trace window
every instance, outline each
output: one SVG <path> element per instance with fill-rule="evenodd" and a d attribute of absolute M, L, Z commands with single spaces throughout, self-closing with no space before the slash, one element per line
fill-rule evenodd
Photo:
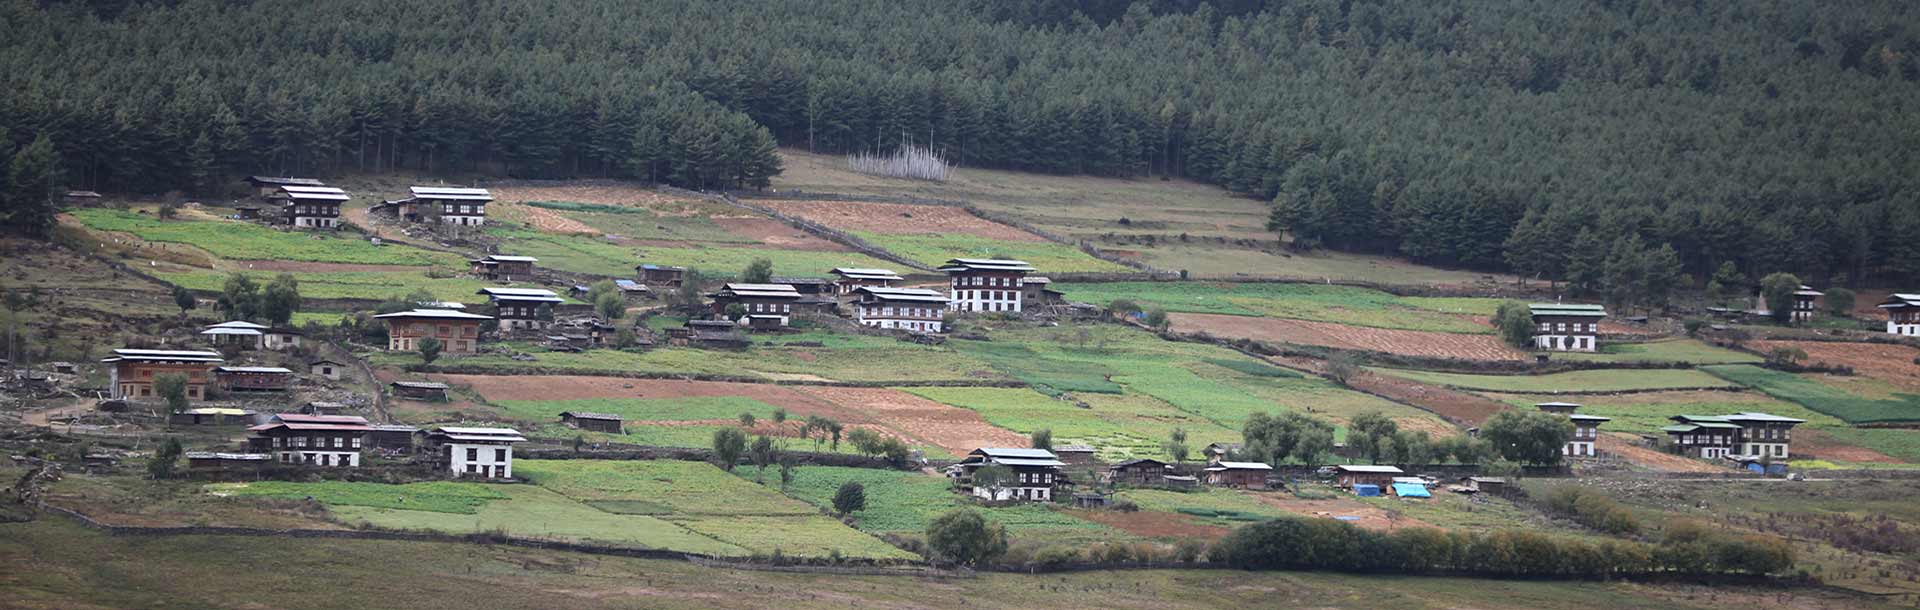
<path fill-rule="evenodd" d="M 345 443 L 345 439 L 337 436 L 332 438 L 332 443 L 334 448 L 339 448 L 343 447 Z"/>
<path fill-rule="evenodd" d="M 478 459 L 478 452 L 477 448 L 466 448 L 466 460 L 470 462 L 477 461 Z"/>
<path fill-rule="evenodd" d="M 362 447 L 362 438 L 356 436 L 351 439 L 351 448 L 358 449 Z"/>
<path fill-rule="evenodd" d="M 479 467 L 474 464 L 467 464 L 465 472 L 470 473 L 479 473 Z"/>
<path fill-rule="evenodd" d="M 508 460 L 507 454 L 508 450 L 504 448 L 498 448 L 494 450 L 495 454 L 495 461 L 503 463 Z"/>

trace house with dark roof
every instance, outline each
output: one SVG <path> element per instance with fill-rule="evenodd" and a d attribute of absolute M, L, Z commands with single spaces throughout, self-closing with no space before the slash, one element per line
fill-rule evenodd
<path fill-rule="evenodd" d="M 389 351 L 416 351 L 425 339 L 432 338 L 438 341 L 443 352 L 449 354 L 469 354 L 476 353 L 480 335 L 480 325 L 493 317 L 449 309 L 416 309 L 408 311 L 377 315 L 372 317 L 388 324 Z"/>
<path fill-rule="evenodd" d="M 1270 465 L 1258 462 L 1219 461 L 1211 464 L 1205 468 L 1206 481 L 1209 485 L 1258 490 L 1267 489 L 1267 478 L 1273 469 Z"/>
<path fill-rule="evenodd" d="M 949 260 L 938 269 L 949 274 L 951 290 L 951 309 L 963 312 L 1022 312 L 1024 279 L 1036 269 L 1022 260 L 956 258 Z"/>
<path fill-rule="evenodd" d="M 1595 305 L 1535 303 L 1529 306 L 1534 326 L 1534 342 L 1536 349 L 1550 351 L 1597 352 L 1598 323 L 1607 316 L 1603 306 Z"/>
<path fill-rule="evenodd" d="M 1920 336 L 1920 294 L 1908 293 L 1895 293 L 1890 295 L 1877 306 L 1888 314 L 1887 333 L 1905 336 Z"/>
<path fill-rule="evenodd" d="M 324 183 L 318 179 L 289 177 L 257 176 L 251 176 L 245 180 L 256 190 L 257 196 L 270 199 L 274 198 L 281 194 L 281 188 L 286 186 L 307 187 L 325 187 Z"/>
<path fill-rule="evenodd" d="M 980 448 L 971 452 L 959 462 L 947 469 L 947 474 L 956 485 L 969 490 L 972 495 L 991 501 L 1020 500 L 1042 502 L 1051 501 L 1055 488 L 1066 481 L 1060 469 L 1065 465 L 1050 451 L 1043 449 L 1013 448 Z M 990 486 L 981 481 L 976 484 L 975 475 L 984 467 L 1002 466 L 1011 476 Z"/>
<path fill-rule="evenodd" d="M 1024 306 L 1035 307 L 1065 303 L 1065 293 L 1052 288 L 1052 281 L 1049 277 L 1028 275 L 1022 282 L 1022 298 Z"/>
<path fill-rule="evenodd" d="M 1606 417 L 1574 413 L 1582 405 L 1568 402 L 1545 402 L 1534 405 L 1543 412 L 1567 417 L 1575 426 L 1574 434 L 1563 448 L 1563 456 L 1572 457 L 1593 457 L 1597 455 L 1596 446 L 1599 426 L 1611 419 Z"/>
<path fill-rule="evenodd" d="M 500 329 L 509 331 L 523 329 L 542 329 L 552 323 L 552 308 L 566 301 L 551 290 L 532 288 L 511 288 L 485 287 L 475 293 L 485 295 L 494 306 Z"/>
<path fill-rule="evenodd" d="M 862 325 L 885 329 L 897 329 L 927 333 L 940 333 L 945 331 L 944 317 L 949 305 L 949 298 L 935 291 L 926 289 L 863 287 L 857 290 L 853 306 L 856 320 Z"/>
<path fill-rule="evenodd" d="M 1156 486 L 1164 484 L 1164 476 L 1173 474 L 1171 465 L 1161 461 L 1147 458 L 1135 458 L 1112 464 L 1103 475 L 1104 482 L 1115 485 Z"/>
<path fill-rule="evenodd" d="M 101 360 L 109 365 L 109 389 L 113 399 L 139 400 L 161 398 L 155 388 L 155 380 L 169 374 L 183 375 L 187 381 L 185 391 L 188 400 L 199 400 L 205 397 L 207 385 L 212 382 L 214 368 L 225 363 L 224 357 L 218 352 L 199 350 L 163 350 L 122 348 L 113 350 L 114 356 Z"/>
<path fill-rule="evenodd" d="M 712 313 L 717 316 L 726 315 L 730 305 L 739 304 L 745 309 L 745 315 L 767 316 L 776 321 L 775 326 L 783 327 L 788 325 L 796 304 L 801 300 L 802 296 L 793 286 L 785 284 L 726 283 L 719 291 L 707 295 L 712 299 Z"/>
<path fill-rule="evenodd" d="M 372 430 L 365 418 L 357 416 L 282 413 L 274 416 L 267 423 L 249 428 L 249 445 L 254 451 L 273 454 L 278 462 L 286 464 L 304 464 L 325 467 L 359 467 L 366 435 Z"/>
<path fill-rule="evenodd" d="M 636 279 L 642 284 L 649 286 L 657 286 L 675 288 L 679 287 L 682 283 L 686 269 L 684 267 L 652 264 L 640 264 L 635 267 Z"/>
<path fill-rule="evenodd" d="M 425 401 L 438 401 L 443 402 L 448 400 L 448 384 L 436 382 L 394 381 L 389 384 L 391 393 L 397 398 Z"/>
<path fill-rule="evenodd" d="M 687 320 L 682 327 L 668 330 L 669 343 L 674 345 L 721 349 L 733 349 L 749 347 L 751 341 L 738 332 L 738 325 L 733 322 L 721 320 Z"/>
<path fill-rule="evenodd" d="M 834 292 L 841 295 L 853 294 L 858 288 L 867 287 L 886 288 L 892 286 L 894 282 L 902 281 L 903 278 L 891 270 L 872 268 L 835 268 L 829 272 L 836 278 L 833 282 Z"/>
<path fill-rule="evenodd" d="M 535 264 L 539 259 L 529 256 L 503 255 L 488 255 L 482 258 L 470 260 L 470 273 L 478 277 L 498 281 L 512 281 L 516 278 L 524 280 L 534 277 L 535 271 Z"/>
<path fill-rule="evenodd" d="M 624 434 L 622 424 L 622 417 L 614 414 L 597 413 L 580 411 L 564 411 L 559 414 L 560 422 L 575 429 L 601 432 L 612 434 Z"/>
<path fill-rule="evenodd" d="M 1746 457 L 1784 460 L 1790 457 L 1791 429 L 1805 420 L 1755 412 L 1743 412 L 1729 415 L 1715 416 L 1678 415 L 1668 418 L 1676 423 L 1661 428 L 1668 435 L 1670 448 L 1676 453 L 1693 457 L 1709 459 Z"/>

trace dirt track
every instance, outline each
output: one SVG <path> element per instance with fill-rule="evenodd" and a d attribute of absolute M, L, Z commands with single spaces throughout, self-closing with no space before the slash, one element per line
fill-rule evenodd
<path fill-rule="evenodd" d="M 980 219 L 960 207 L 858 202 L 773 200 L 757 202 L 787 215 L 796 216 L 842 230 L 897 234 L 963 234 L 1004 241 L 1043 242 L 1044 238 L 1014 227 Z"/>
<path fill-rule="evenodd" d="M 1212 336 L 1330 347 L 1339 349 L 1364 350 L 1412 356 L 1486 360 L 1522 360 L 1527 354 L 1502 344 L 1494 335 L 1472 335 L 1350 326 L 1332 323 L 1273 318 L 1259 318 L 1221 314 L 1169 313 L 1171 328 L 1177 332 L 1204 332 Z"/>

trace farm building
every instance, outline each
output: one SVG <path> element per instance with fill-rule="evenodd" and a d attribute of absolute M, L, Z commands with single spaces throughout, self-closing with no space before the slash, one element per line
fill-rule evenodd
<path fill-rule="evenodd" d="M 1507 493 L 1509 484 L 1505 478 L 1497 477 L 1464 477 L 1461 487 L 1471 493 L 1484 493 L 1499 495 Z"/>
<path fill-rule="evenodd" d="M 774 277 L 769 280 L 771 284 L 792 286 L 801 298 L 793 303 L 793 312 L 798 313 L 816 313 L 832 315 L 836 312 L 838 302 L 834 297 L 835 286 L 829 281 L 821 278 L 799 277 Z"/>
<path fill-rule="evenodd" d="M 622 419 L 620 415 L 574 411 L 566 411 L 559 414 L 560 420 L 563 424 L 577 429 L 615 434 L 623 434 Z"/>
<path fill-rule="evenodd" d="M 434 382 L 394 381 L 390 385 L 390 389 L 394 397 L 411 400 L 434 401 L 448 401 L 447 384 Z"/>
<path fill-rule="evenodd" d="M 1214 464 L 1227 459 L 1242 450 L 1242 443 L 1210 443 L 1202 449 L 1202 454 L 1209 465 Z"/>
<path fill-rule="evenodd" d="M 750 331 L 777 331 L 784 327 L 785 318 L 775 314 L 750 314 L 743 317 L 741 321 Z"/>
<path fill-rule="evenodd" d="M 252 471 L 262 469 L 274 463 L 273 455 L 265 453 L 190 452 L 183 454 L 187 458 L 189 470 L 202 472 L 215 471 Z"/>
<path fill-rule="evenodd" d="M 779 326 L 786 326 L 794 306 L 803 296 L 792 286 L 784 284 L 761 284 L 727 283 L 718 291 L 708 295 L 712 300 L 712 311 L 714 315 L 726 315 L 729 305 L 740 304 L 745 308 L 747 314 L 765 314 L 779 317 Z"/>
<path fill-rule="evenodd" d="M 293 378 L 293 370 L 282 367 L 232 366 L 221 366 L 215 368 L 215 377 L 220 388 L 225 391 L 234 392 L 261 391 L 285 391 L 290 388 Z"/>
<path fill-rule="evenodd" d="M 473 476 L 485 478 L 512 478 L 512 444 L 527 441 L 518 431 L 510 428 L 460 427 L 435 427 L 419 433 L 424 437 L 424 450 L 457 477 Z"/>
<path fill-rule="evenodd" d="M 282 199 L 281 222 L 296 228 L 334 229 L 340 227 L 340 206 L 350 199 L 346 192 L 340 188 L 321 186 L 282 185 L 278 199 Z"/>
<path fill-rule="evenodd" d="M 635 267 L 636 279 L 642 284 L 649 286 L 679 287 L 684 279 L 685 267 L 650 264 L 642 264 Z"/>
<path fill-rule="evenodd" d="M 1165 476 L 1171 473 L 1171 465 L 1154 459 L 1139 458 L 1126 460 L 1112 465 L 1108 468 L 1104 476 L 1105 482 L 1111 484 L 1122 484 L 1144 486 L 1163 485 Z"/>
<path fill-rule="evenodd" d="M 324 183 L 318 179 L 304 178 L 259 176 L 251 176 L 245 180 L 256 190 L 257 196 L 264 198 L 274 198 L 281 194 L 282 187 L 290 186 L 303 187 L 325 187 Z"/>
<path fill-rule="evenodd" d="M 234 207 L 235 212 L 234 219 L 239 220 L 259 220 L 262 216 L 260 212 L 261 208 L 257 206 L 251 206 L 243 205 Z"/>
<path fill-rule="evenodd" d="M 524 280 L 533 277 L 537 258 L 528 256 L 496 255 L 489 255 L 482 258 L 470 260 L 470 273 L 478 277 L 498 281 L 512 281 L 516 278 Z"/>
<path fill-rule="evenodd" d="M 212 345 L 223 346 L 238 346 L 244 349 L 257 349 L 262 346 L 264 333 L 271 327 L 255 323 L 243 321 L 229 321 L 204 327 L 199 333 L 203 337 Z"/>
<path fill-rule="evenodd" d="M 1920 336 L 1920 294 L 1904 293 L 1894 293 L 1877 306 L 1888 314 L 1887 333 L 1906 336 Z"/>
<path fill-rule="evenodd" d="M 256 451 L 271 451 L 280 463 L 317 465 L 324 467 L 359 467 L 364 438 L 372 430 L 366 419 L 356 416 L 324 416 L 286 413 L 273 416 L 268 423 L 250 428 L 249 447 Z"/>
<path fill-rule="evenodd" d="M 1089 445 L 1060 445 L 1052 448 L 1058 459 L 1070 465 L 1083 465 L 1093 463 L 1096 452 L 1095 448 Z"/>
<path fill-rule="evenodd" d="M 415 309 L 409 311 L 375 315 L 375 319 L 385 320 L 388 328 L 389 344 L 388 349 L 394 351 L 412 351 L 420 348 L 420 342 L 428 338 L 435 338 L 440 344 L 444 354 L 470 354 L 477 351 L 481 323 L 492 318 L 487 316 L 444 309 Z"/>
<path fill-rule="evenodd" d="M 646 297 L 650 294 L 650 289 L 646 286 L 632 280 L 624 279 L 617 279 L 612 280 L 622 296 L 628 303 L 632 303 Z"/>
<path fill-rule="evenodd" d="M 462 226 L 483 226 L 485 221 L 487 203 L 493 201 L 488 189 L 477 188 L 436 187 L 414 186 L 410 188 L 411 196 L 404 199 L 387 201 L 373 209 L 388 212 L 411 222 L 433 222 L 435 218 L 439 224 Z"/>
<path fill-rule="evenodd" d="M 345 413 L 349 407 L 345 403 L 322 401 L 311 401 L 299 408 L 298 413 L 308 415 L 340 415 Z"/>
<path fill-rule="evenodd" d="M 332 380 L 339 380 L 345 372 L 345 365 L 341 363 L 334 361 L 322 359 L 313 361 L 308 364 L 309 374 Z"/>
<path fill-rule="evenodd" d="M 1022 294 L 1024 278 L 1035 269 L 1029 263 L 1016 260 L 955 258 L 946 262 L 939 270 L 949 274 L 952 298 L 949 306 L 956 311 L 971 312 L 1022 312 Z"/>
<path fill-rule="evenodd" d="M 1555 351 L 1593 352 L 1597 350 L 1598 323 L 1607 315 L 1603 306 L 1593 305 L 1536 303 L 1529 306 L 1534 326 L 1534 342 L 1537 349 Z"/>
<path fill-rule="evenodd" d="M 948 298 L 935 291 L 924 289 L 862 287 L 856 292 L 858 296 L 854 306 L 857 321 L 863 325 L 886 329 L 900 329 L 918 332 L 940 333 L 945 331 L 943 318 L 948 306 Z"/>
<path fill-rule="evenodd" d="M 1789 447 L 1792 428 L 1805 420 L 1754 412 L 1743 412 L 1730 415 L 1717 416 L 1678 415 L 1668 418 L 1677 423 L 1662 428 L 1669 436 L 1670 445 L 1674 452 L 1693 457 L 1712 459 L 1731 457 L 1764 457 L 1778 460 L 1790 457 Z"/>
<path fill-rule="evenodd" d="M 256 412 L 234 408 L 194 408 L 169 415 L 168 420 L 171 425 L 251 425 L 256 423 Z"/>
<path fill-rule="evenodd" d="M 1802 285 L 1792 294 L 1793 306 L 1790 317 L 1793 322 L 1804 322 L 1811 321 L 1817 314 L 1819 301 L 1825 294 L 1806 285 Z"/>
<path fill-rule="evenodd" d="M 738 332 L 736 323 L 722 320 L 688 320 L 681 328 L 669 329 L 669 341 L 676 345 L 684 345 L 707 348 L 743 348 L 750 345 L 750 341 Z"/>
<path fill-rule="evenodd" d="M 109 370 L 111 398 L 133 400 L 159 398 L 154 385 L 156 379 L 169 374 L 183 374 L 187 380 L 185 392 L 188 400 L 199 400 L 205 397 L 206 387 L 211 380 L 214 368 L 226 362 L 219 352 L 188 350 L 114 349 L 114 356 L 101 361 L 113 365 Z"/>
<path fill-rule="evenodd" d="M 1062 303 L 1066 300 L 1064 293 L 1051 288 L 1052 282 L 1050 278 L 1042 276 L 1027 276 L 1022 283 L 1022 300 L 1029 306 L 1042 306 Z"/>
<path fill-rule="evenodd" d="M 1210 485 L 1248 489 L 1267 489 L 1267 476 L 1273 471 L 1272 466 L 1264 463 L 1249 462 L 1220 461 L 1205 468 L 1206 482 Z"/>
<path fill-rule="evenodd" d="M 1382 488 L 1391 483 L 1393 478 L 1404 475 L 1402 470 L 1394 466 L 1374 465 L 1339 465 L 1335 467 L 1337 474 L 1337 484 L 1344 488 L 1350 488 L 1356 485 L 1371 485 Z"/>
<path fill-rule="evenodd" d="M 414 426 L 389 424 L 371 426 L 372 429 L 368 435 L 370 444 L 374 449 L 401 453 L 411 453 L 418 429 Z"/>
<path fill-rule="evenodd" d="M 829 272 L 837 278 L 833 281 L 834 293 L 844 295 L 852 294 L 858 289 L 864 287 L 872 287 L 883 288 L 891 287 L 894 282 L 903 281 L 902 277 L 887 269 L 859 268 L 836 268 Z"/>
<path fill-rule="evenodd" d="M 552 308 L 565 301 L 555 293 L 547 289 L 486 287 L 479 290 L 475 294 L 485 295 L 494 306 L 501 330 L 536 329 L 545 328 L 552 321 Z"/>
<path fill-rule="evenodd" d="M 1571 457 L 1593 457 L 1597 455 L 1596 444 L 1598 436 L 1598 427 L 1611 418 L 1599 416 L 1576 414 L 1579 404 L 1566 402 L 1546 402 L 1535 404 L 1536 408 L 1544 412 L 1568 417 L 1575 425 L 1574 435 L 1563 448 L 1563 455 Z"/>
<path fill-rule="evenodd" d="M 63 195 L 63 203 L 72 207 L 85 207 L 97 204 L 102 200 L 102 195 L 96 191 L 76 190 L 68 190 Z"/>
<path fill-rule="evenodd" d="M 1043 449 L 1011 448 L 980 448 L 971 452 L 958 463 L 948 468 L 948 475 L 957 485 L 967 488 L 975 496 L 993 501 L 1020 500 L 1045 502 L 1051 501 L 1054 487 L 1066 481 L 1060 470 L 1064 464 L 1050 451 Z M 1010 479 L 992 487 L 975 486 L 974 473 L 989 465 L 1005 467 L 1011 474 Z"/>

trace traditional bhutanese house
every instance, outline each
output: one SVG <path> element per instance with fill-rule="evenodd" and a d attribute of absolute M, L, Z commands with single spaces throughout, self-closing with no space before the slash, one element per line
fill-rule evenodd
<path fill-rule="evenodd" d="M 1171 473 L 1171 466 L 1158 460 L 1139 458 L 1127 460 L 1111 465 L 1104 475 L 1105 482 L 1112 484 L 1121 484 L 1141 486 L 1155 486 L 1163 484 L 1163 477 Z"/>
<path fill-rule="evenodd" d="M 250 471 L 261 470 L 274 463 L 272 454 L 262 453 L 196 452 L 185 452 L 189 470 L 202 472 L 223 471 Z"/>
<path fill-rule="evenodd" d="M 635 267 L 636 278 L 640 283 L 650 286 L 679 287 L 682 283 L 685 271 L 684 267 L 651 264 L 642 264 Z"/>
<path fill-rule="evenodd" d="M 425 450 L 457 477 L 512 478 L 512 444 L 527 441 L 518 431 L 510 428 L 464 427 L 434 427 L 423 432 Z"/>
<path fill-rule="evenodd" d="M 391 203 L 399 204 L 402 216 L 411 221 L 420 222 L 436 217 L 441 224 L 461 226 L 482 226 L 485 222 L 487 204 L 493 199 L 489 191 L 483 188 L 439 187 L 412 186 L 410 190 L 411 198 Z"/>
<path fill-rule="evenodd" d="M 1205 468 L 1207 483 L 1211 485 L 1247 489 L 1267 489 L 1267 476 L 1272 472 L 1272 467 L 1266 463 L 1222 461 L 1210 465 Z"/>
<path fill-rule="evenodd" d="M 1355 485 L 1372 485 L 1382 488 L 1391 484 L 1393 477 L 1405 475 L 1402 470 L 1394 466 L 1376 465 L 1336 465 L 1338 486 L 1345 488 L 1350 488 Z"/>
<path fill-rule="evenodd" d="M 1051 288 L 1052 282 L 1050 278 L 1042 276 L 1027 276 L 1022 282 L 1022 299 L 1028 306 L 1041 306 L 1061 303 L 1065 301 L 1064 293 Z"/>
<path fill-rule="evenodd" d="M 154 383 L 157 378 L 170 374 L 182 374 L 187 380 L 185 391 L 188 400 L 204 399 L 206 387 L 212 378 L 213 368 L 226 362 L 220 353 L 211 351 L 185 350 L 114 349 L 114 356 L 101 361 L 113 365 L 109 370 L 111 398 L 137 400 L 158 398 Z"/>
<path fill-rule="evenodd" d="M 1537 349 L 1551 351 L 1595 352 L 1597 348 L 1598 322 L 1607 316 L 1603 306 L 1595 305 L 1535 303 L 1529 306 L 1534 324 L 1534 342 Z"/>
<path fill-rule="evenodd" d="M 346 367 L 341 363 L 334 361 L 322 359 L 310 362 L 308 367 L 310 374 L 332 380 L 340 380 Z"/>
<path fill-rule="evenodd" d="M 783 284 L 763 284 L 727 283 L 718 291 L 708 295 L 712 300 L 712 312 L 716 315 L 725 315 L 728 307 L 736 303 L 742 305 L 748 315 L 759 314 L 778 316 L 780 326 L 786 326 L 795 303 L 802 297 L 792 286 Z"/>
<path fill-rule="evenodd" d="M 258 176 L 251 176 L 246 181 L 255 189 L 258 196 L 264 198 L 275 198 L 281 194 L 281 188 L 287 186 L 310 187 L 324 187 L 324 183 L 317 179 L 305 178 Z"/>
<path fill-rule="evenodd" d="M 390 390 L 395 397 L 411 400 L 430 401 L 448 401 L 448 384 L 435 382 L 395 381 L 390 384 Z"/>
<path fill-rule="evenodd" d="M 743 348 L 749 346 L 751 342 L 737 331 L 738 327 L 735 323 L 722 320 L 688 320 L 682 328 L 669 330 L 670 339 L 677 344 L 708 348 Z"/>
<path fill-rule="evenodd" d="M 1920 294 L 1904 293 L 1894 293 L 1877 306 L 1888 314 L 1887 333 L 1906 336 L 1920 336 Z"/>
<path fill-rule="evenodd" d="M 219 346 L 237 346 L 243 349 L 258 349 L 263 346 L 265 333 L 270 327 L 246 321 L 229 321 L 205 327 L 199 334 L 211 344 Z"/>
<path fill-rule="evenodd" d="M 415 309 L 410 311 L 381 314 L 373 317 L 387 322 L 390 351 L 414 351 L 420 347 L 420 342 L 430 337 L 438 340 L 445 354 L 471 354 L 477 350 L 481 323 L 492 318 L 487 316 L 446 309 Z"/>
<path fill-rule="evenodd" d="M 236 408 L 195 408 L 170 414 L 168 420 L 171 425 L 251 425 L 255 423 L 255 412 Z"/>
<path fill-rule="evenodd" d="M 834 296 L 835 287 L 829 280 L 821 278 L 801 277 L 774 277 L 769 280 L 771 284 L 792 286 L 796 292 L 800 294 L 800 299 L 793 303 L 794 312 L 833 314 L 837 307 L 838 303 Z"/>
<path fill-rule="evenodd" d="M 1792 294 L 1793 304 L 1790 319 L 1795 322 L 1806 322 L 1812 320 L 1818 312 L 1818 300 L 1824 296 L 1823 292 L 1814 289 L 1806 285 L 1802 285 Z"/>
<path fill-rule="evenodd" d="M 620 415 L 575 411 L 567 411 L 559 413 L 560 421 L 567 426 L 583 430 L 602 432 L 613 434 L 623 434 L 622 419 Z"/>
<path fill-rule="evenodd" d="M 836 268 L 829 272 L 837 278 L 833 281 L 834 293 L 843 295 L 852 294 L 858 289 L 864 287 L 873 287 L 882 288 L 891 287 L 893 282 L 902 281 L 902 277 L 887 269 L 861 268 Z"/>
<path fill-rule="evenodd" d="M 630 303 L 640 300 L 649 295 L 651 291 L 648 287 L 632 280 L 624 279 L 616 279 L 612 281 L 620 292 L 624 300 Z"/>
<path fill-rule="evenodd" d="M 952 296 L 950 305 L 953 310 L 966 312 L 1022 312 L 1022 293 L 1024 279 L 1034 268 L 1026 262 L 1016 260 L 955 258 L 948 261 L 938 269 L 949 274 Z"/>
<path fill-rule="evenodd" d="M 1060 445 L 1052 448 L 1058 459 L 1070 465 L 1083 465 L 1093 463 L 1096 451 L 1094 447 L 1089 445 Z"/>
<path fill-rule="evenodd" d="M 302 406 L 297 413 L 308 415 L 342 415 L 347 411 L 348 405 L 339 402 L 317 401 L 311 401 Z"/>
<path fill-rule="evenodd" d="M 1675 452 L 1699 458 L 1750 457 L 1783 460 L 1790 456 L 1789 446 L 1792 428 L 1805 420 L 1754 412 L 1743 412 L 1730 415 L 1714 416 L 1677 415 L 1669 418 L 1676 423 L 1662 428 L 1668 435 Z"/>
<path fill-rule="evenodd" d="M 853 306 L 859 323 L 867 326 L 886 329 L 901 329 L 915 332 L 936 333 L 945 332 L 943 318 L 948 306 L 948 298 L 935 291 L 926 289 L 861 287 L 856 293 L 857 298 Z"/>
<path fill-rule="evenodd" d="M 289 464 L 303 464 L 327 467 L 358 467 L 361 462 L 361 453 L 366 435 L 372 430 L 366 419 L 356 416 L 328 416 L 286 413 L 273 416 L 268 423 L 248 428 L 252 435 L 248 445 L 256 451 L 268 451 L 275 455 L 278 462 Z"/>
<path fill-rule="evenodd" d="M 545 328 L 551 321 L 551 309 L 566 301 L 550 290 L 526 288 L 501 288 L 489 287 L 480 289 L 476 294 L 486 295 L 495 308 L 500 327 L 505 330 L 528 328 L 534 329 Z M 548 313 L 541 315 L 543 305 Z"/>
<path fill-rule="evenodd" d="M 280 392 L 287 391 L 292 384 L 293 370 L 282 367 L 234 366 L 221 366 L 215 368 L 215 376 L 219 385 L 224 391 L 237 392 L 271 391 Z"/>
<path fill-rule="evenodd" d="M 1202 449 L 1202 454 L 1205 458 L 1208 464 L 1214 464 L 1224 460 L 1233 454 L 1242 450 L 1242 444 L 1238 443 L 1211 443 Z"/>
<path fill-rule="evenodd" d="M 374 449 L 398 453 L 411 453 L 418 430 L 415 426 L 389 424 L 371 426 L 372 430 L 369 434 L 369 442 Z"/>
<path fill-rule="evenodd" d="M 1593 457 L 1597 455 L 1596 445 L 1599 426 L 1611 418 L 1591 415 L 1576 414 L 1579 404 L 1567 402 L 1545 402 L 1534 405 L 1543 412 L 1568 417 L 1576 426 L 1572 437 L 1563 448 L 1563 455 L 1570 457 Z"/>
<path fill-rule="evenodd" d="M 344 190 L 334 187 L 285 185 L 280 188 L 282 203 L 281 217 L 283 222 L 295 228 L 309 228 L 332 229 L 340 226 L 340 206 L 350 199 Z"/>
<path fill-rule="evenodd" d="M 529 256 L 501 255 L 489 255 L 479 259 L 470 260 L 470 272 L 474 275 L 491 280 L 511 281 L 515 278 L 526 279 L 533 277 L 537 258 Z"/>
<path fill-rule="evenodd" d="M 1046 502 L 1051 500 L 1055 485 L 1065 481 L 1059 470 L 1065 465 L 1050 451 L 1043 449 L 1009 448 L 980 448 L 971 452 L 958 463 L 948 469 L 948 474 L 957 484 L 970 490 L 972 495 L 993 501 L 1022 500 Z M 994 488 L 975 486 L 973 476 L 979 469 L 989 465 L 1003 466 L 1013 474 L 1012 479 Z"/>

